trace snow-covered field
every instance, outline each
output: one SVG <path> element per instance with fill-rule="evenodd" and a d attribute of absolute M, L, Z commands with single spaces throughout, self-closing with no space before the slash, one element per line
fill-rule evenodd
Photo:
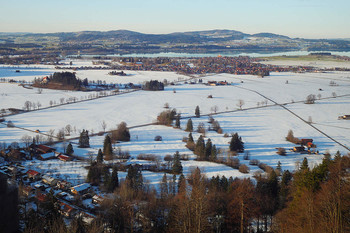
<path fill-rule="evenodd" d="M 101 122 L 105 121 L 108 130 L 115 128 L 120 122 L 125 121 L 130 127 L 155 122 L 158 114 L 165 109 L 163 104 L 167 103 L 184 117 L 194 116 L 195 107 L 199 105 L 202 115 L 217 112 L 213 116 L 220 124 L 224 132 L 230 134 L 237 131 L 245 143 L 245 150 L 250 152 L 251 159 L 256 159 L 273 167 L 280 161 L 283 169 L 294 170 L 297 162 L 307 157 L 311 166 L 322 161 L 322 155 L 305 155 L 289 152 L 283 157 L 276 154 L 276 147 L 292 148 L 294 145 L 285 140 L 288 130 L 292 129 L 297 138 L 312 138 L 321 154 L 329 150 L 333 155 L 338 149 L 342 154 L 349 153 L 347 149 L 336 143 L 285 109 L 275 103 L 282 104 L 306 121 L 312 119 L 313 126 L 350 148 L 350 121 L 338 120 L 338 116 L 350 113 L 350 72 L 330 72 L 328 73 L 273 73 L 268 77 L 262 79 L 255 76 L 220 74 L 202 77 L 203 81 L 226 81 L 232 84 L 228 86 L 208 86 L 201 84 L 182 84 L 166 87 L 165 91 L 158 92 L 140 91 L 117 96 L 113 96 L 6 117 L 6 121 L 11 120 L 16 126 L 32 130 L 39 129 L 43 134 L 51 130 L 59 130 L 69 124 L 77 130 L 70 137 L 78 136 L 79 131 L 85 129 L 95 133 L 102 130 Z M 190 173 L 191 169 L 198 166 L 209 177 L 219 175 L 238 177 L 252 177 L 259 167 L 249 165 L 249 161 L 243 159 L 243 154 L 238 156 L 240 162 L 250 167 L 250 174 L 245 174 L 224 165 L 210 162 L 201 162 L 193 160 L 196 156 L 186 148 L 182 139 L 189 134 L 183 130 L 186 126 L 187 119 L 181 119 L 181 129 L 154 125 L 130 129 L 131 142 L 116 144 L 124 151 L 129 151 L 132 156 L 128 163 L 146 163 L 135 158 L 140 154 L 155 154 L 161 162 L 166 155 L 172 155 L 177 151 L 188 156 L 190 160 L 182 162 L 185 174 Z M 0 108 L 16 107 L 21 109 L 25 100 L 40 101 L 47 107 L 49 100 L 63 98 L 60 96 L 72 96 L 80 98 L 89 94 L 83 92 L 69 92 L 46 90 L 41 94 L 37 94 L 35 89 L 26 89 L 14 84 L 0 83 Z M 173 81 L 188 78 L 174 73 L 164 72 L 125 72 L 131 75 L 126 77 L 108 76 L 109 70 L 77 71 L 78 77 L 105 81 L 109 83 L 140 83 L 152 79 Z M 30 164 L 55 175 L 65 176 L 77 183 L 83 181 L 86 175 L 85 162 L 63 162 L 54 160 Z M 34 133 L 15 128 L 8 128 L 4 125 L 0 125 L 0 142 L 10 143 L 14 141 L 20 142 L 23 135 L 35 136 Z M 91 148 L 85 149 L 74 148 L 77 155 L 88 158 L 91 154 L 96 155 L 99 148 L 102 148 L 104 136 L 90 137 Z M 227 151 L 230 138 L 209 130 L 206 134 L 206 141 L 209 137 L 217 147 Z M 150 184 L 157 184 L 162 178 L 163 173 L 144 172 L 143 174 Z M 315 104 L 309 105 L 302 103 L 310 93 L 318 96 Z M 193 119 L 195 130 L 200 122 L 208 126 L 208 116 Z M 22 72 L 15 78 L 16 72 L 12 78 L 29 79 L 42 75 L 34 73 L 28 76 L 22 76 Z M 158 135 L 163 136 L 163 141 L 155 142 L 154 137 Z M 237 104 L 240 99 L 245 103 L 240 111 Z M 199 137 L 199 133 L 193 133 L 195 141 Z M 330 86 L 330 81 L 336 82 L 337 86 Z M 57 145 L 58 150 L 62 151 L 62 145 Z M 51 67 L 44 71 L 56 71 Z M 126 177 L 121 171 L 120 177 Z M 207 98 L 210 94 L 214 98 Z M 227 156 L 224 151 L 223 156 Z"/>

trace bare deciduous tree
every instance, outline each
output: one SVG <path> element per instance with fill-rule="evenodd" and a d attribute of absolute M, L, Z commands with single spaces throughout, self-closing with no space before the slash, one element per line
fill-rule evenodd
<path fill-rule="evenodd" d="M 306 99 L 305 104 L 314 104 L 316 99 L 316 96 L 313 94 L 311 94 L 307 96 Z"/>
<path fill-rule="evenodd" d="M 241 110 L 243 108 L 241 107 L 245 104 L 244 100 L 240 99 L 239 98 L 237 105 Z"/>
<path fill-rule="evenodd" d="M 72 127 L 69 123 L 67 126 L 66 124 L 65 131 L 67 136 L 69 136 L 72 131 Z"/>
<path fill-rule="evenodd" d="M 28 111 L 31 110 L 32 104 L 30 101 L 25 101 L 24 105 L 24 109 Z"/>
<path fill-rule="evenodd" d="M 217 113 L 218 109 L 219 109 L 217 105 L 216 105 L 212 107 L 211 106 L 211 111 L 215 113 Z"/>
<path fill-rule="evenodd" d="M 33 139 L 32 138 L 32 137 L 26 134 L 27 135 L 23 135 L 21 139 L 21 140 L 25 145 L 26 148 L 28 148 Z"/>
<path fill-rule="evenodd" d="M 103 120 L 101 124 L 103 131 L 105 132 L 107 125 L 105 121 Z"/>

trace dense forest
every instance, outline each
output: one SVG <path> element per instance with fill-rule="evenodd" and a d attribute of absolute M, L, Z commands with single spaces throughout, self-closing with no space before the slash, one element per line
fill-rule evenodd
<path fill-rule="evenodd" d="M 164 173 L 158 192 L 151 188 L 144 182 L 140 166 L 129 166 L 125 180 L 118 181 L 118 169 L 114 167 L 111 175 L 108 169 L 101 169 L 101 180 L 105 179 L 106 189 L 114 190 L 113 198 L 107 199 L 103 202 L 97 212 L 97 219 L 87 226 L 80 218 L 74 219 L 69 227 L 65 225 L 55 206 L 55 197 L 48 196 L 45 204 L 40 207 L 52 213 L 47 217 L 43 218 L 37 213 L 33 211 L 28 214 L 26 232 L 41 232 L 43 228 L 48 232 L 102 232 L 107 230 L 113 232 L 242 232 L 350 232 L 350 156 L 341 156 L 338 152 L 332 160 L 330 154 L 326 154 L 321 164 L 311 168 L 306 157 L 294 173 L 283 169 L 283 164 L 265 173 L 255 174 L 255 179 L 236 179 L 224 177 L 205 177 L 198 168 L 193 169 L 191 174 L 187 176 Z M 116 182 L 111 183 L 111 176 Z M 100 165 L 94 164 L 96 169 Z"/>

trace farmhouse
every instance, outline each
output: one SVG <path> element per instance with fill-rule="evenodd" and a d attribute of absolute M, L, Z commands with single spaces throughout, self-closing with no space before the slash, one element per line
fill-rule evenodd
<path fill-rule="evenodd" d="M 31 179 L 36 180 L 40 178 L 40 173 L 34 170 L 28 170 L 27 173 L 28 178 Z"/>
<path fill-rule="evenodd" d="M 59 181 L 58 181 L 56 186 L 57 186 L 58 189 L 65 190 L 69 190 L 71 187 L 71 183 L 70 183 L 66 181 L 61 180 Z"/>
<path fill-rule="evenodd" d="M 22 190 L 22 192 L 25 196 L 29 197 L 29 196 L 34 194 L 34 189 L 30 186 L 24 186 Z"/>
<path fill-rule="evenodd" d="M 60 207 L 59 212 L 63 215 L 67 217 L 72 217 L 76 214 L 77 210 L 71 206 L 63 202 L 60 202 Z"/>
<path fill-rule="evenodd" d="M 293 151 L 296 152 L 301 152 L 305 151 L 305 147 L 303 146 L 297 146 L 293 148 Z"/>
<path fill-rule="evenodd" d="M 301 145 L 307 145 L 311 143 L 312 144 L 313 143 L 313 139 L 301 139 L 300 142 Z"/>
<path fill-rule="evenodd" d="M 91 184 L 85 183 L 78 185 L 71 188 L 71 191 L 73 194 L 80 195 L 87 193 L 91 186 L 89 185 Z"/>
<path fill-rule="evenodd" d="M 52 177 L 51 177 L 47 175 L 43 175 L 42 180 L 43 182 L 51 186 L 53 186 L 57 185 L 57 180 Z"/>
<path fill-rule="evenodd" d="M 210 86 L 216 86 L 217 84 L 217 82 L 215 81 L 208 81 L 207 85 L 208 84 Z"/>
<path fill-rule="evenodd" d="M 11 161 L 20 161 L 25 159 L 26 155 L 26 154 L 22 152 L 18 149 L 10 149 L 12 150 L 8 153 L 7 154 L 8 159 Z"/>
<path fill-rule="evenodd" d="M 51 153 L 40 154 L 38 155 L 38 159 L 45 161 L 48 160 L 55 159 L 56 157 L 54 152 L 49 152 Z"/>
<path fill-rule="evenodd" d="M 339 116 L 338 119 L 341 119 L 350 120 L 350 115 L 341 115 L 343 116 Z"/>
<path fill-rule="evenodd" d="M 54 150 L 56 149 L 47 146 L 45 145 L 37 145 L 35 148 L 36 152 L 39 154 L 44 154 L 48 153 L 56 151 Z"/>
<path fill-rule="evenodd" d="M 64 161 L 64 162 L 73 160 L 73 158 L 67 155 L 61 154 L 59 154 L 58 159 L 62 160 L 60 161 Z"/>
<path fill-rule="evenodd" d="M 92 203 L 97 204 L 103 204 L 101 203 L 105 200 L 104 199 L 102 196 L 98 195 L 94 195 L 92 198 Z"/>

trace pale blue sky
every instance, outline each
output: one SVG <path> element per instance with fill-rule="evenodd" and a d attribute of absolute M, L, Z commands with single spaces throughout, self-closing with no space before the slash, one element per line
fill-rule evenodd
<path fill-rule="evenodd" d="M 315 38 L 350 38 L 350 0 L 222 0 L 126 0 L 122 1 L 116 0 L 55 0 L 0 0 L 0 32 L 65 32 L 89 30 L 106 31 L 111 30 L 126 29 L 146 33 L 165 33 L 217 29 L 230 29 L 250 33 L 268 32 L 286 35 L 292 37 Z"/>

